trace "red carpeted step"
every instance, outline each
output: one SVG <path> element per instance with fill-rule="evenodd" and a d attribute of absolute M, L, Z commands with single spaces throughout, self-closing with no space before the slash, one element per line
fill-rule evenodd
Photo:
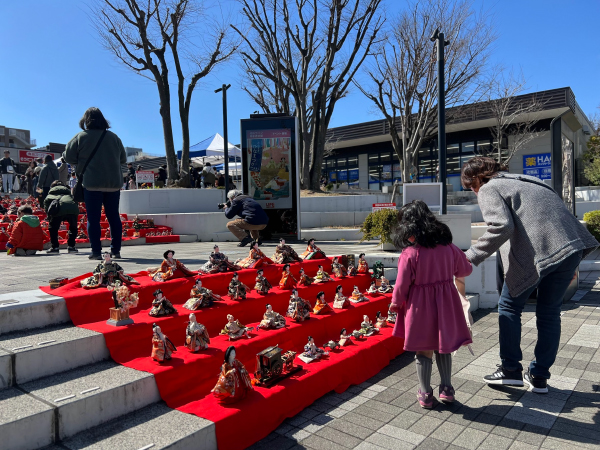
<path fill-rule="evenodd" d="M 146 243 L 164 243 L 177 242 L 181 241 L 179 235 L 162 235 L 158 236 L 147 236 L 145 237 L 146 241 Z"/>

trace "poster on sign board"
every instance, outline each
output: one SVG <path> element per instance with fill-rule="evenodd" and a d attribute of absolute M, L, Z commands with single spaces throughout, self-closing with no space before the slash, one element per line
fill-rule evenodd
<path fill-rule="evenodd" d="M 44 159 L 48 155 L 54 159 L 55 157 L 54 153 L 41 152 L 37 151 L 19 150 L 19 163 L 28 163 L 36 160 L 39 158 Z"/>
<path fill-rule="evenodd" d="M 136 182 L 139 183 L 150 183 L 154 184 L 155 176 L 154 172 L 152 171 L 136 171 Z"/>
<path fill-rule="evenodd" d="M 372 205 L 372 212 L 374 212 L 385 209 L 396 209 L 396 203 L 375 203 L 373 204 Z"/>
<path fill-rule="evenodd" d="M 543 180 L 547 179 L 551 179 L 552 172 L 551 159 L 551 153 L 544 153 L 540 154 L 523 155 L 523 174 L 533 176 Z"/>

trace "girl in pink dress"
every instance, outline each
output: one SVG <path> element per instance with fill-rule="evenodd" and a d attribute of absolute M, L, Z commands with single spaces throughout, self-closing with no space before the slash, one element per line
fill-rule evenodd
<path fill-rule="evenodd" d="M 423 408 L 432 408 L 434 404 L 433 390 L 430 384 L 432 368 L 432 356 L 435 351 L 437 365 L 441 378 L 438 395 L 443 402 L 454 402 L 454 389 L 451 383 L 452 352 L 472 342 L 458 292 L 454 282 L 454 277 L 464 277 L 471 274 L 473 268 L 462 251 L 452 243 L 452 234 L 446 225 L 437 220 L 423 201 L 416 200 L 402 207 L 399 213 L 399 225 L 394 240 L 396 246 L 403 249 L 398 262 L 398 274 L 392 298 L 392 310 L 399 312 L 392 335 L 404 338 L 404 350 L 416 352 L 417 375 L 419 380 L 418 401 Z"/>

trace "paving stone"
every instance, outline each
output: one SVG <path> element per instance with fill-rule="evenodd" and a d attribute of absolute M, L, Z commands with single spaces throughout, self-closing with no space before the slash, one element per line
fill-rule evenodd
<path fill-rule="evenodd" d="M 409 431 L 387 424 L 377 431 L 380 434 L 384 434 L 391 437 L 407 442 L 416 446 L 420 444 L 425 438 L 425 436 Z"/>
<path fill-rule="evenodd" d="M 440 425 L 433 436 L 431 436 L 435 438 L 449 444 L 461 433 L 465 430 L 465 426 L 461 425 L 447 421 Z"/>
<path fill-rule="evenodd" d="M 416 449 L 429 450 L 444 450 L 450 445 L 447 443 L 439 440 L 432 437 L 429 437 L 424 440 L 419 445 Z"/>
<path fill-rule="evenodd" d="M 477 416 L 476 420 L 472 422 L 470 426 L 481 431 L 487 432 L 491 432 L 493 429 L 502 419 L 501 417 L 493 414 L 482 413 Z"/>
<path fill-rule="evenodd" d="M 468 449 L 473 450 L 477 449 L 480 444 L 486 439 L 489 434 L 485 432 L 471 428 L 466 428 L 451 444 L 464 448 Z"/>
<path fill-rule="evenodd" d="M 420 435 L 427 436 L 436 431 L 444 422 L 437 418 L 427 415 L 422 417 L 407 430 Z"/>
<path fill-rule="evenodd" d="M 357 413 L 386 423 L 390 421 L 395 417 L 394 414 L 373 409 L 363 405 L 359 408 L 354 409 Z"/>
<path fill-rule="evenodd" d="M 505 437 L 493 434 L 491 434 L 478 446 L 478 450 L 505 450 L 509 448 L 513 441 L 513 440 Z"/>
<path fill-rule="evenodd" d="M 516 440 L 530 444 L 536 446 L 540 446 L 546 437 L 549 430 L 546 428 L 535 425 L 527 424 L 525 426 L 516 437 Z"/>
<path fill-rule="evenodd" d="M 343 420 L 365 427 L 373 431 L 377 430 L 383 426 L 385 422 L 371 418 L 358 414 L 351 412 L 343 416 Z"/>
<path fill-rule="evenodd" d="M 510 447 L 509 446 L 509 450 L 536 450 L 540 447 L 538 445 L 534 445 L 527 443 L 519 441 L 514 441 Z"/>
<path fill-rule="evenodd" d="M 403 411 L 390 422 L 390 425 L 403 429 L 408 429 L 415 423 L 424 416 L 420 414 L 410 411 Z"/>
<path fill-rule="evenodd" d="M 365 450 L 375 448 L 370 445 L 374 445 L 388 450 L 412 450 L 417 446 L 415 445 L 381 433 L 374 433 L 366 439 L 365 443 L 369 443 L 369 446 L 363 447 Z"/>
<path fill-rule="evenodd" d="M 354 423 L 353 422 L 347 421 L 343 419 L 337 419 L 328 424 L 329 427 L 332 427 L 340 431 L 363 440 L 373 433 L 373 430 Z"/>
<path fill-rule="evenodd" d="M 496 426 L 492 431 L 492 433 L 498 435 L 513 439 L 515 439 L 518 434 L 525 427 L 525 423 L 519 421 L 503 418 Z"/>
<path fill-rule="evenodd" d="M 362 440 L 333 428 L 329 426 L 326 426 L 314 434 L 316 435 L 336 443 L 347 448 L 353 448 L 357 446 Z"/>
<path fill-rule="evenodd" d="M 307 448 L 315 449 L 345 450 L 347 447 L 314 434 L 300 441 L 301 445 Z M 272 447 L 272 449 L 277 449 L 277 447 Z"/>

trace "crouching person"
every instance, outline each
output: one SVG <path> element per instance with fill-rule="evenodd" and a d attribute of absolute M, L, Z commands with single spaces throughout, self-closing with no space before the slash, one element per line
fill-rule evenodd
<path fill-rule="evenodd" d="M 38 217 L 33 215 L 33 210 L 29 205 L 24 205 L 18 208 L 18 217 L 7 244 L 8 254 L 13 254 L 17 256 L 26 256 L 35 255 L 37 251 L 43 250 L 44 234 L 40 225 L 40 221 Z"/>
<path fill-rule="evenodd" d="M 73 199 L 70 188 L 60 181 L 54 181 L 44 201 L 44 208 L 48 216 L 51 247 L 46 253 L 50 254 L 55 253 L 59 253 L 59 230 L 62 223 L 67 222 L 69 227 L 68 232 L 68 253 L 77 253 L 75 246 L 76 240 L 79 209 L 78 205 Z"/>

